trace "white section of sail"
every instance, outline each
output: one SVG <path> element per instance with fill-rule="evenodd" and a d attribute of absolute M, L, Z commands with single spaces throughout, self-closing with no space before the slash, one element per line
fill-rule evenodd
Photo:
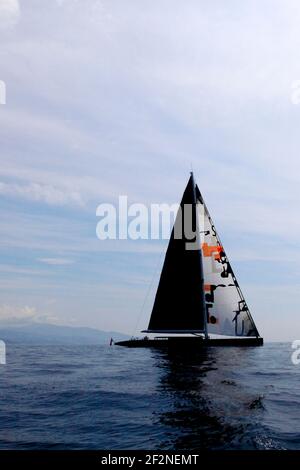
<path fill-rule="evenodd" d="M 207 313 L 207 329 L 209 334 L 213 334 L 231 336 L 258 336 L 257 330 L 238 283 L 217 233 L 201 195 L 198 189 L 198 211 L 203 265 L 205 298 Z"/>

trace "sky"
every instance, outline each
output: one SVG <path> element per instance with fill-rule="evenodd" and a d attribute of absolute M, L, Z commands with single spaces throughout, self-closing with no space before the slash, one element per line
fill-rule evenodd
<path fill-rule="evenodd" d="M 127 195 L 129 203 L 178 203 L 187 181 L 191 165 L 261 335 L 271 341 L 300 339 L 299 268 L 300 105 L 292 98 L 293 87 L 300 78 L 300 5 L 298 0 L 231 0 L 225 1 L 129 0 L 0 0 L 0 79 L 6 84 L 6 104 L 0 104 L 0 322 L 34 321 L 121 331 L 132 334 L 147 326 L 167 242 L 146 240 L 99 241 L 96 236 L 96 208 L 101 203 L 116 203 L 120 195 Z"/>

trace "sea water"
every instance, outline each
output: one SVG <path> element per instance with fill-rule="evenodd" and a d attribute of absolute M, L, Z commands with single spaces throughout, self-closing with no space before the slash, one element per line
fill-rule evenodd
<path fill-rule="evenodd" d="M 290 344 L 275 343 L 256 348 L 212 347 L 197 353 L 177 354 L 148 349 L 129 349 L 116 346 L 27 346 L 8 344 L 6 365 L 0 365 L 0 449 L 121 449 L 176 450 L 227 449 L 300 449 L 300 365 L 294 365 L 291 360 L 292 349 Z"/>

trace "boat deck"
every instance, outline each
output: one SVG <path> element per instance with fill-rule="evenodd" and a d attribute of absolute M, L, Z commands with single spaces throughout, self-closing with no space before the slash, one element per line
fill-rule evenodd
<path fill-rule="evenodd" d="M 187 349 L 188 348 L 195 348 L 220 346 L 225 347 L 229 346 L 234 347 L 254 347 L 263 345 L 263 338 L 259 337 L 228 338 L 214 338 L 206 339 L 199 337 L 161 337 L 162 338 L 146 339 L 147 338 L 139 339 L 134 339 L 117 342 L 114 344 L 121 346 L 132 348 L 166 348 L 170 347 Z"/>

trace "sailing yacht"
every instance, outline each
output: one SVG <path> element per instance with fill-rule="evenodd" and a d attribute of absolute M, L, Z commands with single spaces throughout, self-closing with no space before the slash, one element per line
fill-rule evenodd
<path fill-rule="evenodd" d="M 141 332 L 148 334 L 143 338 L 117 342 L 116 345 L 130 347 L 152 347 L 181 346 L 185 347 L 220 346 L 263 346 L 263 339 L 259 334 L 237 280 L 203 198 L 198 187 L 195 183 L 192 172 L 184 192 L 168 245 L 149 323 L 148 328 Z M 190 229 L 186 230 L 186 223 L 188 211 L 190 215 Z"/>

